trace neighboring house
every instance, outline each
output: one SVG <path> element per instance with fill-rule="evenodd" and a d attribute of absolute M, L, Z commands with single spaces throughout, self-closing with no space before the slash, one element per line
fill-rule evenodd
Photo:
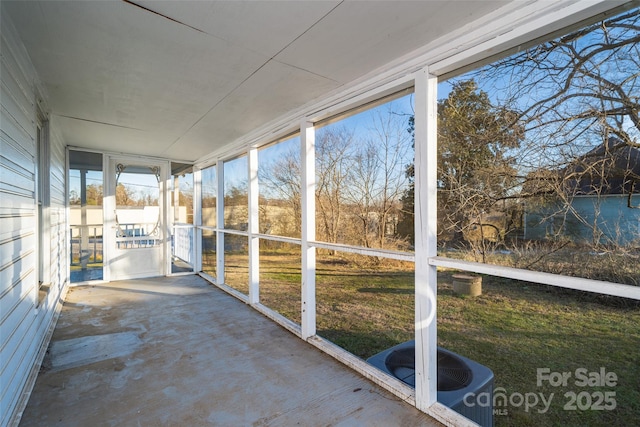
<path fill-rule="evenodd" d="M 640 244 L 640 150 L 616 139 L 612 138 L 576 160 L 568 167 L 563 170 L 563 195 L 543 205 L 528 203 L 525 212 L 525 238 L 539 240 L 556 237 L 567 237 L 576 242 L 581 243 L 628 246 Z"/>

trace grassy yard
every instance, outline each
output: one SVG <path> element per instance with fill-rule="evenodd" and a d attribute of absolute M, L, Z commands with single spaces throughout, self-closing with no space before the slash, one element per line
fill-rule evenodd
<path fill-rule="evenodd" d="M 102 262 L 93 262 L 87 264 L 87 268 L 92 269 L 100 268 L 104 267 Z M 75 264 L 70 266 L 70 270 L 73 271 L 77 271 L 82 269 L 82 266 L 78 264 Z"/>
<path fill-rule="evenodd" d="M 637 304 L 539 285 L 484 276 L 482 296 L 473 298 L 459 296 L 452 291 L 452 271 L 440 271 L 439 276 L 438 303 L 438 343 L 442 346 L 476 361 L 494 370 L 496 388 L 502 387 L 506 396 L 513 398 L 495 418 L 496 426 L 624 426 L 637 425 L 640 415 L 640 308 Z M 319 334 L 364 359 L 393 345 L 413 338 L 414 309 L 413 284 L 413 265 L 408 263 L 381 264 L 374 267 L 358 261 L 319 253 L 317 262 L 317 328 Z M 300 322 L 300 259 L 294 248 L 287 252 L 261 250 L 261 302 L 296 322 Z M 615 373 L 617 380 L 615 386 L 581 386 L 576 384 L 576 369 L 585 368 L 588 374 L 602 370 Z M 566 386 L 537 385 L 537 368 L 548 368 L 550 372 L 570 372 Z M 590 410 L 591 404 L 595 405 L 603 392 L 612 392 L 615 406 L 614 410 Z M 534 394 L 538 399 L 538 404 L 527 409 L 518 403 L 520 394 L 532 403 Z M 547 411 L 539 398 L 552 402 Z M 572 393 L 579 397 L 572 405 Z M 229 259 L 229 266 L 237 264 Z"/>
<path fill-rule="evenodd" d="M 527 411 L 521 406 L 507 405 L 506 415 L 496 416 L 496 426 L 624 426 L 637 425 L 640 415 L 640 307 L 605 298 L 596 298 L 579 293 L 497 278 L 484 278 L 483 295 L 476 298 L 463 298 L 453 293 L 451 285 L 451 272 L 441 272 L 438 301 L 438 341 L 440 345 L 488 366 L 494 371 L 496 387 L 503 387 L 507 396 L 531 394 L 543 395 L 547 400 L 553 395 L 551 407 L 545 412 L 542 402 Z M 603 387 L 577 386 L 576 370 L 581 368 L 598 373 L 602 368 L 617 375 L 616 386 Z M 547 380 L 539 388 L 537 381 L 537 368 L 547 368 L 552 372 L 570 372 L 566 385 L 552 387 Z M 596 403 L 602 392 L 615 392 L 615 410 L 587 410 L 589 402 Z M 582 410 L 571 404 L 571 392 L 580 395 Z"/>

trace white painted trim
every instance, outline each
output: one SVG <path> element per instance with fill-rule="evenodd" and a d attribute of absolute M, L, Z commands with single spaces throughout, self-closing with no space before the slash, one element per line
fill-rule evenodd
<path fill-rule="evenodd" d="M 369 103 L 377 101 L 381 99 L 410 88 L 414 86 L 414 78 L 413 74 L 409 74 L 382 84 L 372 89 L 369 89 L 361 93 L 348 94 L 344 99 L 337 100 L 330 104 L 324 106 L 317 111 L 308 113 L 306 117 L 310 121 L 314 123 L 333 117 L 337 116 L 350 110 L 355 109 Z"/>
<path fill-rule="evenodd" d="M 279 313 L 259 303 L 256 304 L 252 305 L 256 310 L 262 314 L 275 322 L 295 335 L 299 338 L 303 337 L 302 336 L 301 327 L 297 324 L 291 320 L 283 316 Z"/>
<path fill-rule="evenodd" d="M 219 228 L 221 227 L 215 227 L 213 229 L 219 232 L 224 232 L 222 233 L 240 236 L 245 236 L 245 237 L 249 236 L 249 232 L 247 231 Z M 208 228 L 207 227 L 204 227 L 204 228 Z M 211 228 L 212 227 L 208 227 L 209 228 Z"/>
<path fill-rule="evenodd" d="M 160 203 L 164 203 L 164 209 L 161 210 L 161 213 L 164 226 L 163 239 L 163 251 L 164 255 L 162 265 L 162 270 L 161 275 L 166 276 L 171 272 L 171 246 L 170 242 L 172 230 L 171 229 L 170 217 L 171 209 L 171 162 L 167 160 L 168 161 L 162 162 L 160 184 Z"/>
<path fill-rule="evenodd" d="M 425 413 L 446 426 L 457 427 L 478 427 L 478 424 L 467 418 L 450 408 L 438 402 L 436 402 L 423 412 Z"/>
<path fill-rule="evenodd" d="M 291 320 L 283 316 L 279 313 L 265 306 L 258 302 L 258 303 L 251 305 L 254 309 L 278 324 L 300 338 L 302 337 L 301 327 Z M 247 304 L 249 304 L 249 298 L 244 294 L 227 285 L 222 284 L 222 285 L 216 283 L 214 278 L 205 273 L 200 272 L 198 275 L 213 285 L 225 292 Z"/>
<path fill-rule="evenodd" d="M 455 39 L 455 47 L 453 43 L 441 45 L 445 48 L 436 49 L 425 55 L 433 58 L 424 60 L 429 66 L 432 73 L 439 76 L 461 70 L 471 65 L 475 68 L 490 59 L 523 50 L 531 46 L 531 41 L 551 40 L 560 30 L 564 33 L 583 21 L 628 3 L 628 0 L 572 0 L 550 1 L 539 0 L 526 2 L 517 1 L 471 24 L 475 27 L 471 32 L 467 27 L 446 36 Z"/>
<path fill-rule="evenodd" d="M 437 255 L 437 89 L 438 79 L 425 69 L 416 74 L 415 91 L 415 160 L 414 164 L 415 182 L 421 184 L 415 186 L 414 216 L 415 236 L 415 369 L 416 407 L 425 412 L 437 399 L 437 327 L 436 322 L 437 268 L 428 264 L 429 257 Z"/>
<path fill-rule="evenodd" d="M 196 274 L 201 277 L 213 285 L 217 287 L 223 291 L 238 299 L 248 305 L 249 305 L 249 300 L 248 296 L 227 285 L 223 283 L 217 283 L 216 279 L 204 272 L 200 272 Z"/>
<path fill-rule="evenodd" d="M 71 240 L 70 207 L 70 161 L 69 163 L 70 156 L 68 145 L 65 149 L 65 183 L 64 210 L 65 218 L 64 222 L 65 230 L 65 246 L 66 254 L 70 254 L 71 249 L 70 244 Z M 65 274 L 63 280 L 70 285 L 71 283 L 70 279 L 71 271 L 71 260 L 70 255 L 67 255 L 66 264 L 64 268 Z M 103 192 L 104 190 L 104 167 L 103 169 Z M 104 260 L 104 243 L 103 245 L 103 262 Z M 103 279 L 104 277 L 104 262 L 103 264 Z M 104 212 L 103 213 L 103 223 L 104 221 Z M 102 210 L 104 211 L 104 205 Z"/>
<path fill-rule="evenodd" d="M 261 237 L 259 238 L 272 241 L 276 241 L 298 245 L 302 245 L 301 239 L 275 235 L 257 233 L 256 236 Z"/>
<path fill-rule="evenodd" d="M 198 272 L 195 274 L 201 277 L 213 285 L 216 285 L 216 278 L 212 276 L 205 272 L 201 271 L 199 272 Z"/>
<path fill-rule="evenodd" d="M 301 284 L 302 288 L 301 315 L 302 339 L 308 339 L 316 334 L 316 295 L 315 291 L 316 253 L 315 248 L 310 242 L 314 241 L 316 232 L 315 211 L 315 193 L 316 187 L 315 164 L 315 130 L 311 122 L 303 121 L 300 126 L 301 159 L 302 163 L 301 180 L 301 205 L 302 210 L 301 227 Z"/>
<path fill-rule="evenodd" d="M 555 274 L 521 269 L 517 268 L 466 261 L 459 260 L 436 256 L 429 258 L 429 264 L 433 266 L 442 267 L 506 278 L 583 291 L 640 300 L 640 286 L 636 286 L 576 277 L 566 276 Z"/>
<path fill-rule="evenodd" d="M 184 160 L 173 158 L 169 158 L 156 156 L 146 155 L 133 154 L 122 152 L 107 151 L 71 145 L 65 146 L 70 150 L 74 151 L 78 151 L 101 154 L 109 156 L 118 157 L 125 157 L 129 159 L 140 159 L 141 161 L 152 162 L 172 162 L 183 163 L 191 165 L 196 165 L 193 161 Z M 52 117 L 56 117 L 55 115 Z"/>
<path fill-rule="evenodd" d="M 193 264 L 194 272 L 198 272 L 202 270 L 202 204 L 202 176 L 201 169 L 194 168 L 193 175 L 194 185 L 193 208 L 194 216 L 193 220 L 194 226 L 194 243 Z"/>
<path fill-rule="evenodd" d="M 375 368 L 363 360 L 333 343 L 323 338 L 316 335 L 307 339 L 309 343 L 326 353 L 360 374 L 389 391 L 399 398 L 415 407 L 415 394 L 414 389 L 397 379 Z"/>
<path fill-rule="evenodd" d="M 350 253 L 354 253 L 369 256 L 377 256 L 396 260 L 413 262 L 415 258 L 414 253 L 407 252 L 388 250 L 374 248 L 370 248 L 351 246 L 343 244 L 327 243 L 325 242 L 313 241 L 308 243 L 314 247 Z"/>
<path fill-rule="evenodd" d="M 220 231 L 224 226 L 224 162 L 218 161 L 216 164 L 217 192 L 216 201 L 216 213 L 217 217 L 216 224 L 216 280 L 219 285 L 225 283 L 224 264 L 225 264 L 224 243 L 224 234 Z"/>
<path fill-rule="evenodd" d="M 38 234 L 35 240 L 37 260 L 36 277 L 34 314 L 37 313 L 41 303 L 40 293 L 41 289 L 50 287 L 51 283 L 51 210 L 51 150 L 50 123 L 45 112 L 39 108 L 36 95 L 36 136 L 36 140 L 35 183 L 36 188 L 35 195 L 36 209 L 35 209 Z"/>
<path fill-rule="evenodd" d="M 259 194 L 258 171 L 258 151 L 255 147 L 248 151 L 248 176 L 249 180 L 248 191 L 248 260 L 249 264 L 248 268 L 249 278 L 249 302 L 253 305 L 259 303 L 259 239 L 256 235 L 259 231 Z"/>
<path fill-rule="evenodd" d="M 110 233 L 106 233 L 103 231 L 109 229 L 113 225 L 108 223 L 107 209 L 115 209 L 115 201 L 106 196 L 111 191 L 108 176 L 107 170 L 109 166 L 109 156 L 102 152 L 102 168 L 103 196 L 102 212 L 103 234 L 103 281 L 108 282 L 111 280 L 110 270 L 108 267 L 108 260 L 111 259 L 112 253 L 110 249 L 111 239 Z"/>

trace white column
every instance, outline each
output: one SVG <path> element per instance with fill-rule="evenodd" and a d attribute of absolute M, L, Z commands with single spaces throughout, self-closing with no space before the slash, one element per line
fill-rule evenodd
<path fill-rule="evenodd" d="M 170 196 L 169 208 L 173 204 L 173 209 L 170 208 L 168 217 L 169 219 L 168 228 L 168 240 L 169 242 L 173 241 L 173 245 L 169 244 L 168 255 L 168 273 L 172 273 L 173 258 L 172 247 L 175 248 L 178 243 L 177 239 L 180 232 L 176 228 L 176 223 L 180 220 L 179 211 L 180 206 L 179 199 L 179 189 L 180 181 L 178 175 L 173 176 L 171 170 L 171 165 L 169 168 L 169 181 L 167 181 L 168 186 L 167 191 L 171 197 Z"/>
<path fill-rule="evenodd" d="M 424 412 L 437 400 L 437 334 L 436 319 L 437 267 L 429 265 L 429 258 L 437 255 L 437 82 L 437 77 L 428 74 L 428 70 L 424 69 L 417 73 L 415 83 L 415 219 L 415 367 L 416 407 Z"/>
<path fill-rule="evenodd" d="M 315 240 L 315 191 L 316 187 L 315 166 L 315 130 L 312 123 L 303 120 L 300 131 L 302 172 L 301 181 L 301 197 L 302 213 L 301 224 L 302 290 L 301 313 L 301 329 L 302 339 L 308 339 L 316 334 L 315 266 L 316 258 L 315 248 L 308 243 Z"/>
<path fill-rule="evenodd" d="M 259 209 L 258 205 L 259 201 L 258 170 L 258 150 L 254 148 L 249 150 L 248 163 L 249 189 L 248 187 L 248 211 L 249 215 L 248 222 L 248 234 L 249 282 L 249 304 L 255 304 L 259 302 L 259 239 L 257 235 L 259 232 Z"/>
<path fill-rule="evenodd" d="M 180 178 L 178 174 L 172 177 L 170 175 L 170 179 L 173 178 L 173 195 L 172 193 L 173 201 L 173 209 L 172 214 L 170 218 L 172 229 L 176 222 L 180 222 L 180 214 L 179 216 L 180 209 L 179 192 Z"/>
<path fill-rule="evenodd" d="M 193 262 L 194 272 L 200 272 L 202 269 L 202 229 L 200 228 L 202 225 L 202 193 L 201 186 L 202 180 L 201 176 L 202 174 L 200 169 L 194 169 L 193 176 L 194 191 L 193 196 L 193 225 L 194 223 L 193 232 L 194 244 L 192 256 Z"/>
<path fill-rule="evenodd" d="M 224 266 L 224 235 L 221 231 L 224 227 L 224 161 L 218 161 L 216 165 L 217 188 L 216 205 L 216 257 L 217 261 L 216 270 L 217 276 L 216 281 L 219 285 L 225 283 Z"/>
<path fill-rule="evenodd" d="M 116 207 L 115 198 L 115 188 L 112 186 L 115 185 L 114 170 L 115 164 L 107 154 L 102 154 L 102 163 L 103 167 L 102 174 L 104 192 L 102 217 L 103 227 L 103 279 L 108 282 L 111 277 L 111 261 L 115 247 L 115 211 Z"/>
<path fill-rule="evenodd" d="M 82 270 L 86 270 L 88 265 L 89 253 L 89 229 L 87 219 L 87 196 L 86 192 L 87 188 L 86 180 L 87 170 L 81 168 L 80 172 L 81 214 L 81 218 L 79 255 Z M 38 221 L 42 221 L 41 215 Z M 40 280 L 43 280 L 43 277 L 39 277 Z"/>
<path fill-rule="evenodd" d="M 164 242 L 164 261 L 162 264 L 162 275 L 168 275 L 171 271 L 171 259 L 172 255 L 170 242 L 172 233 L 172 224 L 170 223 L 171 195 L 171 161 L 167 161 L 161 163 L 159 184 L 160 194 L 160 203 L 162 203 L 160 220 L 163 225 L 163 231 L 162 238 Z"/>

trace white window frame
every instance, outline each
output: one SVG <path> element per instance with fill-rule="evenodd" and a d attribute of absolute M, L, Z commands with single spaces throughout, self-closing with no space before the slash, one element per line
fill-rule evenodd
<path fill-rule="evenodd" d="M 38 109 L 36 128 L 37 135 L 36 148 L 35 202 L 36 206 L 37 252 L 37 265 L 36 308 L 39 308 L 46 298 L 51 285 L 51 275 L 50 271 L 51 257 L 50 201 L 50 152 L 49 129 L 49 121 L 45 113 Z"/>

